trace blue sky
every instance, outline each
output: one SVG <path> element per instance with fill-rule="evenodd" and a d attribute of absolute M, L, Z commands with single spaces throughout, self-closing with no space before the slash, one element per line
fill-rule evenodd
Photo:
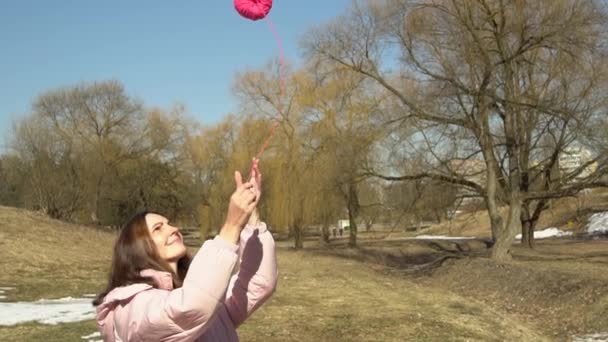
<path fill-rule="evenodd" d="M 8 134 L 13 121 L 30 112 L 32 100 L 43 91 L 85 82 L 115 79 L 122 81 L 129 94 L 143 100 L 146 105 L 165 107 L 177 102 L 185 104 L 191 116 L 203 123 L 212 124 L 228 113 L 237 111 L 237 104 L 229 91 L 235 72 L 260 66 L 279 55 L 278 47 L 267 22 L 262 21 L 254 22 L 241 18 L 234 9 L 232 0 L 122 0 L 87 1 L 83 0 L 1 0 L 0 7 L 0 140 Z M 270 16 L 280 36 L 288 61 L 297 63 L 299 59 L 298 38 L 310 27 L 324 23 L 345 11 L 351 0 L 275 0 Z"/>

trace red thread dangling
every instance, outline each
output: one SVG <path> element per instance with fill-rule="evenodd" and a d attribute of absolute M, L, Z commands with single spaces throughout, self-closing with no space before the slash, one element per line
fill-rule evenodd
<path fill-rule="evenodd" d="M 278 112 L 276 120 L 270 129 L 269 134 L 262 145 L 255 158 L 259 159 L 267 147 L 277 128 L 280 122 L 282 113 L 282 106 L 285 90 L 284 64 L 283 47 L 279 36 L 271 20 L 268 17 L 268 22 L 270 29 L 275 37 L 280 53 L 280 95 L 278 105 Z M 272 0 L 234 0 L 234 4 L 235 8 L 240 15 L 251 20 L 259 20 L 265 18 L 269 13 L 272 7 Z"/>

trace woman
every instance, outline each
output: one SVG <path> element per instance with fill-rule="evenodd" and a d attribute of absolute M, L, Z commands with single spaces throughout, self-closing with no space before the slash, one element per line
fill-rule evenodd
<path fill-rule="evenodd" d="M 191 261 L 188 255 L 178 228 L 172 226 L 165 217 L 155 213 L 141 213 L 132 218 L 123 228 L 115 245 L 111 272 L 107 288 L 94 302 L 97 307 L 97 325 L 105 341 L 238 341 L 236 328 L 272 295 L 276 287 L 277 271 L 274 241 L 265 224 L 260 221 L 256 209 L 261 193 L 261 177 L 255 160 L 250 181 L 243 183 L 240 173 L 235 173 L 236 190 L 231 197 L 225 223 L 216 239 L 206 241 Z M 240 259 L 239 272 L 233 273 L 235 266 Z"/>

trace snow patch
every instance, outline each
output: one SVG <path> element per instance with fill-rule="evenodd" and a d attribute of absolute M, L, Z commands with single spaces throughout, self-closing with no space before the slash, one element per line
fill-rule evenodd
<path fill-rule="evenodd" d="M 604 234 L 608 233 L 608 212 L 603 212 L 601 213 L 597 213 L 592 215 L 589 220 L 587 227 L 587 233 L 592 235 L 597 234 Z"/>
<path fill-rule="evenodd" d="M 547 228 L 543 230 L 537 231 L 534 232 L 534 238 L 537 239 L 541 239 L 555 237 L 571 236 L 574 233 L 570 232 L 565 232 L 557 228 L 553 227 L 549 228 Z M 521 236 L 523 235 L 520 234 L 516 235 L 515 239 L 519 240 L 523 237 Z"/>
<path fill-rule="evenodd" d="M 12 287 L 0 287 L 0 300 L 8 299 L 6 298 L 8 297 L 4 295 L 6 291 L 14 290 L 16 288 Z"/>
<path fill-rule="evenodd" d="M 476 237 L 460 237 L 435 235 L 419 235 L 415 237 L 415 239 L 432 240 L 461 240 L 472 239 L 476 239 Z"/>
<path fill-rule="evenodd" d="M 99 332 L 95 332 L 93 333 L 85 336 L 81 336 L 82 339 L 87 341 L 88 342 L 104 342 L 100 339 L 101 337 L 101 333 Z"/>
<path fill-rule="evenodd" d="M 46 324 L 55 325 L 59 323 L 76 322 L 95 318 L 95 309 L 92 304 L 90 298 L 77 298 L 67 297 L 58 299 L 48 300 L 44 299 L 33 302 L 0 302 L 0 325 L 9 326 L 32 321 Z"/>
<path fill-rule="evenodd" d="M 573 335 L 572 342 L 608 342 L 608 333 L 599 333 L 597 334 L 580 335 L 574 336 Z"/>

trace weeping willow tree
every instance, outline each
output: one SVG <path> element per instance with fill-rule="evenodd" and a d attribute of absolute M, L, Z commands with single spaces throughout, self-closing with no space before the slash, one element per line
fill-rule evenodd
<path fill-rule="evenodd" d="M 309 191 L 307 184 L 311 184 L 311 174 L 306 167 L 307 160 L 303 158 L 302 151 L 297 151 L 296 137 L 290 140 L 287 136 L 282 135 L 276 140 L 285 141 L 284 145 L 277 146 L 273 156 L 266 165 L 271 168 L 268 194 L 265 200 L 268 210 L 268 221 L 280 230 L 287 230 L 294 241 L 294 247 L 298 249 L 303 248 L 304 237 L 303 233 L 306 226 L 311 223 L 309 212 L 313 209 L 310 205 L 315 193 Z"/>
<path fill-rule="evenodd" d="M 306 79 L 303 72 L 285 71 L 286 89 L 281 90 L 279 63 L 271 63 L 261 70 L 251 70 L 238 75 L 234 87 L 234 92 L 240 99 L 243 112 L 248 113 L 261 124 L 254 129 L 258 137 L 261 132 L 264 139 L 269 136 L 269 129 L 276 124 L 275 133 L 261 159 L 261 169 L 264 179 L 262 213 L 275 230 L 286 232 L 294 239 L 294 247 L 298 249 L 303 247 L 304 238 L 303 233 L 305 228 L 313 224 L 318 216 L 319 201 L 316 196 L 320 196 L 319 191 L 314 191 L 316 173 L 312 167 L 315 155 L 314 151 L 309 148 L 308 140 L 310 139 L 308 118 L 302 108 L 302 92 Z M 265 123 L 266 129 L 259 128 Z"/>
<path fill-rule="evenodd" d="M 235 117 L 229 116 L 215 126 L 202 128 L 195 134 L 188 137 L 184 146 L 184 153 L 189 156 L 188 161 L 183 167 L 188 168 L 188 172 L 193 179 L 194 186 L 198 195 L 198 203 L 196 217 L 198 223 L 201 228 L 201 236 L 206 237 L 214 234 L 221 227 L 224 222 L 229 197 L 234 189 L 234 183 L 230 169 L 232 154 L 235 149 L 236 133 L 235 129 L 237 125 Z"/>
<path fill-rule="evenodd" d="M 324 198 L 332 195 L 341 199 L 342 205 L 349 220 L 349 246 L 353 247 L 357 245 L 358 220 L 362 210 L 361 192 L 367 179 L 364 170 L 373 157 L 374 148 L 382 136 L 386 133 L 381 124 L 382 99 L 366 79 L 343 68 L 336 68 L 325 65 L 317 65 L 310 71 L 306 89 L 302 93 L 302 104 L 311 123 L 311 147 L 315 152 L 318 166 L 323 172 L 317 181 L 326 189 Z M 340 210 L 334 207 L 333 211 L 340 214 Z"/>

